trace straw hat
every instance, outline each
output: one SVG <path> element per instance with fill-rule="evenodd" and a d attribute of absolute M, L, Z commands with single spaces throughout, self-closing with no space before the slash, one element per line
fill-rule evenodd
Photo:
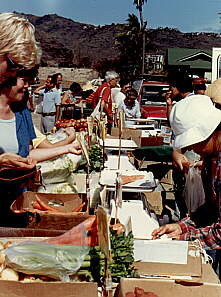
<path fill-rule="evenodd" d="M 209 96 L 212 100 L 213 102 L 221 104 L 221 78 L 220 78 L 216 80 L 212 83 L 212 84 L 208 86 L 205 92 L 205 95 Z"/>
<path fill-rule="evenodd" d="M 213 104 L 211 100 L 208 96 L 202 95 L 192 95 L 176 103 L 172 109 L 170 116 L 170 121 L 171 127 L 175 135 L 174 148 L 180 149 L 198 143 L 207 139 L 214 131 L 221 122 L 221 110 L 217 109 Z"/>

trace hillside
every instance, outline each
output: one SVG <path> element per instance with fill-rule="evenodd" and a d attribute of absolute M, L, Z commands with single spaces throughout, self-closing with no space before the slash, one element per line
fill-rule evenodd
<path fill-rule="evenodd" d="M 42 61 L 42 65 L 49 66 L 62 66 L 66 67 L 77 66 L 84 66 L 89 67 L 104 59 L 113 59 L 119 57 L 119 50 L 116 44 L 116 36 L 119 32 L 119 26 L 116 24 L 101 26 L 97 26 L 80 23 L 54 14 L 47 15 L 40 17 L 32 15 L 25 15 L 33 24 L 36 28 L 36 38 L 41 44 L 43 52 Z M 176 29 L 164 28 L 159 28 L 157 29 L 152 29 L 147 31 L 148 48 L 148 52 L 165 54 L 167 48 L 172 48 L 176 47 L 185 48 L 211 49 L 213 47 L 221 47 L 221 38 L 219 34 L 211 33 L 183 33 Z"/>

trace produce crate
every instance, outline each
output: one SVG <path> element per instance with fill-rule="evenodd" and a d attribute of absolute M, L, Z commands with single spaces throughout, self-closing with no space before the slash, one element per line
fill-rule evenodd
<path fill-rule="evenodd" d="M 86 195 L 72 194 L 57 194 L 45 193 L 29 192 L 25 192 L 14 201 L 11 206 L 11 210 L 15 213 L 28 213 L 29 219 L 26 227 L 30 228 L 58 230 L 68 230 L 77 225 L 83 221 L 88 218 Z M 53 213 L 41 211 L 36 212 L 33 206 L 33 201 L 34 203 L 38 197 L 46 204 L 50 202 L 55 202 L 61 205 L 57 207 L 53 207 L 63 211 L 63 213 Z M 82 210 L 84 214 L 71 214 L 70 212 L 75 208 L 81 204 L 82 202 L 86 202 L 85 206 Z"/>
<path fill-rule="evenodd" d="M 31 237 L 29 238 L 36 237 L 51 237 L 58 236 L 67 231 L 65 230 L 51 230 L 43 229 L 25 228 L 18 228 L 4 227 L 0 227 L 0 242 L 2 238 L 24 238 Z"/>
<path fill-rule="evenodd" d="M 141 146 L 156 146 L 163 145 L 164 141 L 164 137 L 162 136 L 152 136 L 148 137 L 141 137 Z"/>
<path fill-rule="evenodd" d="M 43 297 L 47 297 L 51 294 L 53 297 L 62 297 L 66 296 L 71 297 L 84 297 L 88 295 L 88 292 L 90 292 L 89 297 L 98 297 L 98 286 L 96 282 L 83 282 L 79 281 L 69 282 L 65 282 L 52 280 L 48 281 L 37 278 L 37 280 L 31 282 L 27 282 L 14 280 L 4 280 L 0 279 L 0 297 L 10 296 L 21 297 L 36 297 L 40 296 Z M 6 243 L 9 241 L 15 243 L 20 243 L 24 241 L 40 241 L 48 237 L 40 237 L 36 236 L 32 237 L 29 237 L 29 232 L 28 233 L 24 230 L 20 230 L 22 234 L 27 234 L 28 237 L 14 237 L 14 232 L 11 233 L 11 228 L 5 228 L 9 235 L 9 237 L 5 238 L 0 238 L 0 242 Z M 53 233 L 52 230 L 44 230 L 49 236 Z M 44 235 L 42 234 L 38 230 L 35 236 L 38 232 L 40 236 Z M 14 238 L 11 238 L 10 235 L 13 235 Z M 1 229 L 0 232 L 1 235 Z"/>
<path fill-rule="evenodd" d="M 52 295 L 54 297 L 83 297 L 88 296 L 93 297 L 97 297 L 98 295 L 97 291 L 98 289 L 97 283 L 91 282 L 93 283 L 87 282 L 73 282 L 69 283 L 65 282 L 39 282 L 25 283 L 17 281 L 12 281 L 0 280 L 0 297 L 10 296 L 21 297 L 48 297 L 48 295 Z"/>

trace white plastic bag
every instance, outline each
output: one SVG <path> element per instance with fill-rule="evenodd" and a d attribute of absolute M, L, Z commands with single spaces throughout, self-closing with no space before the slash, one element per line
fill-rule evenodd
<path fill-rule="evenodd" d="M 103 114 L 103 106 L 102 97 L 104 90 L 108 87 L 104 87 L 101 91 L 101 92 L 99 96 L 99 100 L 96 106 L 91 114 L 91 117 L 95 118 L 99 121 L 101 118 Z"/>
<path fill-rule="evenodd" d="M 96 118 L 98 121 L 100 118 L 100 114 L 101 102 L 101 98 L 91 114 L 91 117 Z"/>
<path fill-rule="evenodd" d="M 190 167 L 187 175 L 186 176 L 186 181 L 184 189 L 184 197 L 189 214 L 194 212 L 201 206 L 205 203 L 205 194 L 202 181 L 200 168 L 196 167 L 192 166 L 193 167 Z"/>

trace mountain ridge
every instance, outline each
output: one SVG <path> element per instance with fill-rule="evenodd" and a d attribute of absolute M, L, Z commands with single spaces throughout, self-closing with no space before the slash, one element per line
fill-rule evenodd
<path fill-rule="evenodd" d="M 119 46 L 116 41 L 116 36 L 122 31 L 121 24 L 115 24 L 98 26 L 77 22 L 71 19 L 62 17 L 55 14 L 49 14 L 42 16 L 36 16 L 31 14 L 17 13 L 29 19 L 31 23 L 35 26 L 36 32 L 36 39 L 40 42 L 42 49 L 42 66 L 83 67 L 92 67 L 97 63 L 103 60 L 113 60 L 118 58 L 120 54 Z M 221 47 L 221 38 L 219 33 L 207 33 L 203 32 L 191 33 L 182 33 L 177 29 L 165 27 L 167 28 L 148 29 L 146 35 L 148 42 L 148 53 L 156 53 L 165 55 L 167 48 L 172 48 L 176 47 L 185 48 L 210 49 L 213 47 Z"/>

